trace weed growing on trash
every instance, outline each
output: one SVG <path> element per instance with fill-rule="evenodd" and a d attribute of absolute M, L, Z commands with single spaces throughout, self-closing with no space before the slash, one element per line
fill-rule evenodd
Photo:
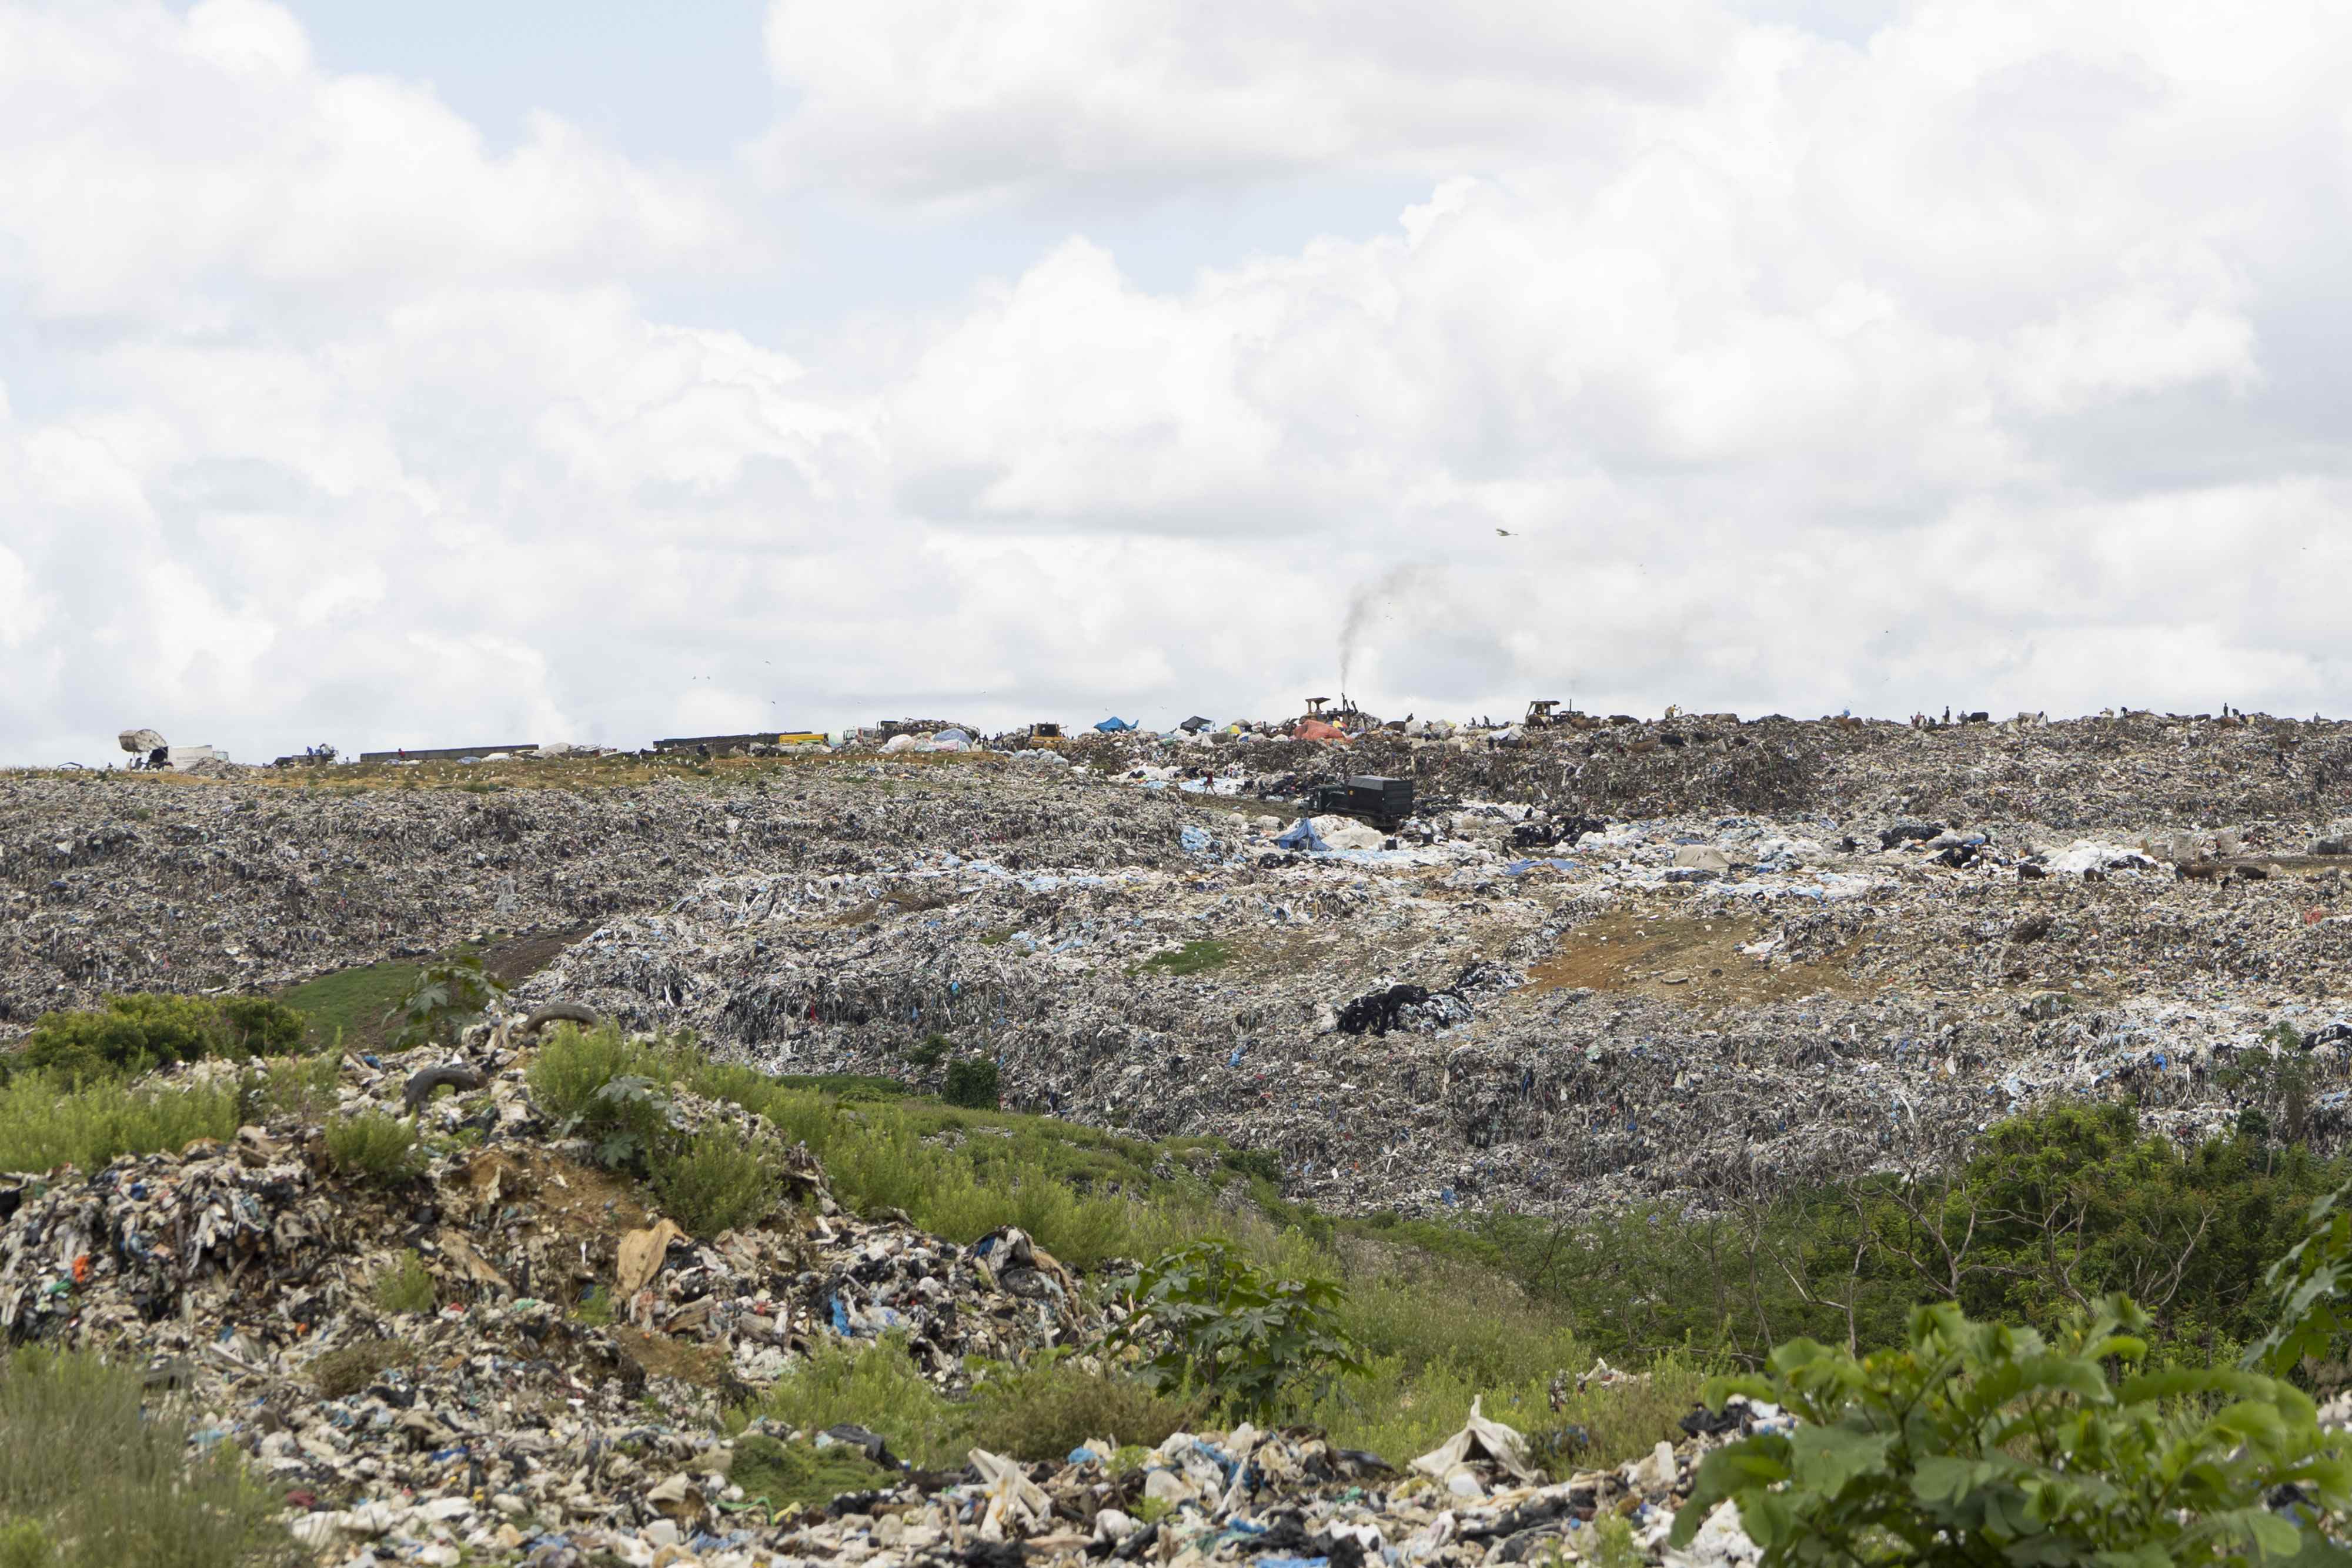
<path fill-rule="evenodd" d="M 63 1081 L 85 1082 L 102 1077 L 133 1077 L 166 1065 L 218 1058 L 236 1061 L 291 1051 L 301 1042 L 305 1026 L 300 1015 L 275 999 L 255 997 L 208 998 L 141 993 L 109 997 L 100 1009 L 46 1013 L 36 1024 L 18 1060 L 22 1068 L 49 1072 Z"/>
<path fill-rule="evenodd" d="M 946 1103 L 966 1109 L 995 1110 L 999 1103 L 999 1069 L 994 1062 L 984 1058 L 965 1057 L 950 1064 L 940 1096 Z"/>
<path fill-rule="evenodd" d="M 1214 939 L 1201 939 L 1186 943 L 1174 951 L 1159 954 L 1144 961 L 1139 967 L 1145 973 L 1181 977 L 1210 972 L 1223 967 L 1233 959 L 1233 949 L 1227 942 Z"/>
<path fill-rule="evenodd" d="M 720 1124 L 706 1131 L 681 1148 L 662 1154 L 654 1162 L 651 1182 L 664 1213 L 695 1236 L 707 1237 L 753 1223 L 775 1207 L 780 1191 L 773 1158 L 730 1124 Z"/>
<path fill-rule="evenodd" d="M 23 1561 L 60 1568 L 118 1568 L 121 1564 L 169 1563 L 176 1568 L 247 1568 L 293 1563 L 299 1554 L 273 1517 L 279 1500 L 247 1480 L 235 1452 L 225 1446 L 192 1462 L 184 1458 L 186 1424 L 164 1408 L 142 1408 L 142 1377 L 135 1368 L 107 1365 L 95 1355 L 23 1347 L 0 1360 L 0 1518 L 9 1521 L 6 1549 Z"/>
<path fill-rule="evenodd" d="M 1365 1363 L 1338 1314 L 1344 1292 L 1328 1278 L 1286 1279 L 1254 1266 L 1221 1240 L 1201 1240 L 1164 1255 L 1111 1286 L 1133 1308 L 1108 1343 L 1113 1351 L 1138 1353 L 1137 1375 L 1163 1395 L 1194 1388 L 1228 1415 L 1265 1421 L 1287 1400 L 1326 1397 L 1344 1377 L 1362 1375 Z"/>
<path fill-rule="evenodd" d="M 1781 1406 L 1801 1421 L 1794 1433 L 1758 1433 L 1708 1455 L 1673 1530 L 1682 1546 L 1727 1499 L 1768 1563 L 1845 1561 L 2113 1563 L 2247 1562 L 2315 1549 L 2333 1558 L 2319 1532 L 2265 1505 L 2276 1488 L 2295 1488 L 2306 1520 L 2352 1505 L 2352 1461 L 2317 1423 L 2312 1400 L 2288 1384 L 2227 1368 L 2141 1374 L 2147 1314 L 2119 1293 L 2063 1319 L 2049 1341 L 2033 1330 L 1971 1321 L 1952 1302 L 1916 1310 L 1904 1348 L 1859 1359 L 1801 1338 L 1775 1349 L 1762 1375 L 1719 1380 L 1708 1389 L 1712 1405 L 1737 1395 Z"/>
<path fill-rule="evenodd" d="M 372 1292 L 376 1305 L 386 1313 L 422 1312 L 432 1311 L 437 1302 L 434 1278 L 415 1249 L 404 1249 L 375 1280 Z"/>
<path fill-rule="evenodd" d="M 83 1171 L 96 1171 L 119 1155 L 176 1150 L 197 1138 L 233 1139 L 240 1121 L 241 1093 L 235 1082 L 133 1087 L 111 1079 L 67 1087 L 39 1072 L 19 1074 L 0 1087 L 0 1170 L 38 1172 L 70 1165 Z"/>
<path fill-rule="evenodd" d="M 331 1122 L 323 1132 L 327 1155 L 336 1168 L 354 1177 L 385 1184 L 404 1180 L 415 1175 L 420 1166 L 415 1126 L 397 1118 L 373 1111 Z"/>

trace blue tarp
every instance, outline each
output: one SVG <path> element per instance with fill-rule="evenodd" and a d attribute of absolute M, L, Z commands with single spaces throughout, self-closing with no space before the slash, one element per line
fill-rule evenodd
<path fill-rule="evenodd" d="M 1134 730 L 1137 727 L 1135 722 L 1119 718 L 1114 716 L 1097 723 L 1093 727 L 1097 731 L 1106 733 L 1115 733 Z"/>
<path fill-rule="evenodd" d="M 1277 847 L 1318 852 L 1328 852 L 1328 846 L 1316 831 L 1311 818 L 1302 817 L 1275 840 Z"/>

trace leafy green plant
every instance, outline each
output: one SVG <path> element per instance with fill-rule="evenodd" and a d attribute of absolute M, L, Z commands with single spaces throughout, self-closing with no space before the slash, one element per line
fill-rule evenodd
<path fill-rule="evenodd" d="M 675 1150 L 667 1151 L 653 1162 L 652 1184 L 665 1213 L 695 1236 L 705 1237 L 753 1223 L 773 1208 L 781 1192 L 775 1160 L 730 1124 L 719 1123 Z"/>
<path fill-rule="evenodd" d="M 2352 1330 L 2352 1184 L 2315 1199 L 2307 1213 L 2305 1236 L 2266 1270 L 2263 1281 L 2274 1308 L 2274 1325 L 2246 1350 L 2243 1365 L 2282 1376 L 2302 1365 L 2324 1364 L 2339 1353 Z"/>
<path fill-rule="evenodd" d="M 525 1075 L 540 1109 L 555 1122 L 558 1136 L 591 1139 L 597 1161 L 609 1168 L 644 1170 L 663 1150 L 675 1129 L 668 1089 L 672 1066 L 658 1051 L 632 1044 L 609 1024 L 584 1031 L 563 1026 L 540 1050 Z"/>
<path fill-rule="evenodd" d="M 174 1062 L 191 1062 L 213 1057 L 238 1060 L 297 1051 L 304 1031 L 303 1016 L 273 998 L 254 997 L 216 999 L 157 993 L 135 993 L 108 997 L 100 1009 L 46 1013 L 35 1025 L 19 1061 L 22 1068 L 48 1072 L 66 1082 L 81 1083 L 110 1076 L 132 1077 Z"/>
<path fill-rule="evenodd" d="M 378 1309 L 389 1313 L 431 1312 L 438 1300 L 434 1278 L 415 1249 L 404 1249 L 388 1268 L 375 1281 L 372 1292 Z"/>
<path fill-rule="evenodd" d="M 331 1122 L 324 1133 L 325 1148 L 331 1165 L 344 1174 L 381 1183 L 394 1183 L 415 1175 L 419 1167 L 415 1128 L 404 1121 L 374 1111 Z"/>
<path fill-rule="evenodd" d="M 918 1045 L 908 1048 L 906 1056 L 908 1063 L 919 1069 L 928 1069 L 936 1066 L 947 1058 L 951 1044 L 944 1035 L 933 1033 Z"/>
<path fill-rule="evenodd" d="M 1899 1563 L 1942 1565 L 2093 1563 L 2127 1568 L 2189 1562 L 2242 1564 L 2325 1544 L 2264 1504 L 2273 1489 L 2292 1485 L 2322 1510 L 2352 1505 L 2352 1463 L 2317 1424 L 2312 1400 L 2288 1385 L 2242 1370 L 2172 1370 L 2110 1378 L 2105 1363 L 2129 1369 L 2145 1358 L 2147 1313 L 2120 1293 L 2063 1321 L 2048 1342 L 2035 1330 L 1971 1321 L 1952 1302 L 1915 1311 L 1905 1346 L 1860 1358 L 1799 1339 L 1774 1351 L 1762 1375 L 1715 1380 L 1708 1391 L 1717 1406 L 1734 1393 L 1783 1406 L 1798 1422 L 1791 1432 L 1758 1433 L 1708 1455 L 1673 1529 L 1673 1544 L 1685 1545 L 1718 1504 L 1730 1499 L 1767 1564 Z"/>
<path fill-rule="evenodd" d="M 965 1057 L 949 1065 L 940 1097 L 949 1104 L 970 1109 L 994 1110 L 999 1104 L 999 1069 L 994 1061 L 981 1057 Z"/>
<path fill-rule="evenodd" d="M 1324 1279 L 1284 1280 L 1251 1265 L 1223 1241 L 1208 1239 L 1167 1253 L 1112 1287 L 1130 1302 L 1130 1314 L 1109 1337 L 1110 1348 L 1139 1354 L 1139 1376 L 1163 1394 L 1192 1389 L 1231 1413 L 1256 1419 L 1273 1416 L 1287 1393 L 1319 1398 L 1343 1375 L 1363 1374 L 1366 1364 L 1339 1322 L 1340 1289 Z"/>
<path fill-rule="evenodd" d="M 404 998 L 384 1015 L 385 1024 L 399 1023 L 394 1037 L 394 1049 L 405 1050 L 426 1044 L 454 1042 L 457 1029 L 509 989 L 503 982 L 488 973 L 478 954 L 462 953 L 424 966 Z"/>

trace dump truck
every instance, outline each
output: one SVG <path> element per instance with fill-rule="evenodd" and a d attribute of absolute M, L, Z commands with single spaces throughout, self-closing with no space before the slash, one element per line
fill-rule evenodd
<path fill-rule="evenodd" d="M 1305 801 L 1310 815 L 1340 814 L 1353 817 L 1391 832 L 1413 814 L 1415 788 L 1412 780 L 1381 776 L 1353 776 L 1343 781 L 1315 786 Z"/>

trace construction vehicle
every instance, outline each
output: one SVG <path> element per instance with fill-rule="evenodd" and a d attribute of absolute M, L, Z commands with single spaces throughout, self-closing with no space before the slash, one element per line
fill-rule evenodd
<path fill-rule="evenodd" d="M 1559 699 L 1539 699 L 1529 702 L 1523 722 L 1523 727 L 1528 728 L 1545 728 L 1567 722 L 1569 716 L 1556 716 L 1552 711 L 1559 706 Z"/>
<path fill-rule="evenodd" d="M 1059 746 L 1065 738 L 1062 727 L 1057 722 L 1037 722 L 1029 727 L 1027 737 L 1031 748 L 1050 748 Z"/>
<path fill-rule="evenodd" d="M 1414 786 L 1412 780 L 1381 776 L 1353 776 L 1343 781 L 1318 785 L 1309 791 L 1305 802 L 1308 815 L 1338 814 L 1354 817 L 1385 831 L 1392 831 L 1414 813 Z"/>

